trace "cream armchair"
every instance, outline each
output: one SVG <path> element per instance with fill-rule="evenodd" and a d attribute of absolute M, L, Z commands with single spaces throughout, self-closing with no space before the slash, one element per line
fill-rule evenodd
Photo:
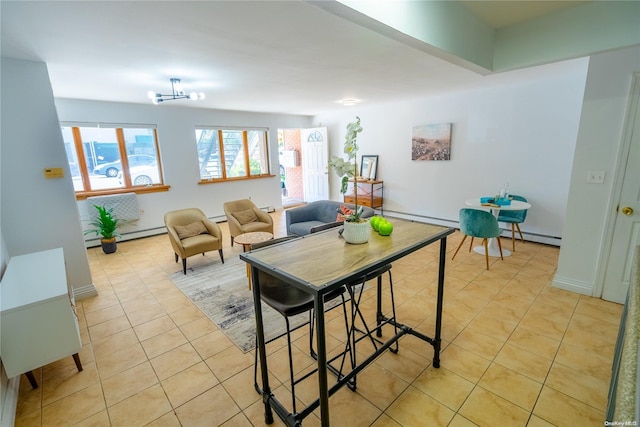
<path fill-rule="evenodd" d="M 226 202 L 223 206 L 226 216 L 231 236 L 231 244 L 233 245 L 235 236 L 246 233 L 253 232 L 268 232 L 273 234 L 273 220 L 270 215 L 256 207 L 252 201 L 247 199 Z"/>
<path fill-rule="evenodd" d="M 164 217 L 164 221 L 168 231 L 168 235 L 175 254 L 175 261 L 178 262 L 178 257 L 182 258 L 183 271 L 186 276 L 186 258 L 198 254 L 214 250 L 218 250 L 222 263 L 224 263 L 224 258 L 222 248 L 222 234 L 218 225 L 208 219 L 204 213 L 198 208 L 189 208 L 185 209 L 167 212 Z"/>

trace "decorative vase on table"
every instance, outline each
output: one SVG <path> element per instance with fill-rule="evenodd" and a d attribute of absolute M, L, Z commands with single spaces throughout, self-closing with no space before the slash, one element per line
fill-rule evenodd
<path fill-rule="evenodd" d="M 362 244 L 368 242 L 371 230 L 368 220 L 361 219 L 362 222 L 352 222 L 344 221 L 344 230 L 342 235 L 346 242 L 352 244 Z"/>

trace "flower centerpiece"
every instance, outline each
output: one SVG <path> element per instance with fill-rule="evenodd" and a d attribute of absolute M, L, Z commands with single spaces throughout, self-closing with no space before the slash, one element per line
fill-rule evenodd
<path fill-rule="evenodd" d="M 358 148 L 357 139 L 359 133 L 363 130 L 360 122 L 360 118 L 356 115 L 356 121 L 348 124 L 347 129 L 344 146 L 344 152 L 347 156 L 346 161 L 343 157 L 333 156 L 329 162 L 329 166 L 333 168 L 336 173 L 341 179 L 341 186 L 340 193 L 345 194 L 347 190 L 349 180 L 353 178 L 354 186 L 354 203 L 355 207 L 352 213 L 343 216 L 344 222 L 344 229 L 343 236 L 348 243 L 364 243 L 368 241 L 369 233 L 369 229 L 367 221 L 361 217 L 364 207 L 358 205 L 358 201 L 357 180 L 358 176 L 357 155 Z"/>

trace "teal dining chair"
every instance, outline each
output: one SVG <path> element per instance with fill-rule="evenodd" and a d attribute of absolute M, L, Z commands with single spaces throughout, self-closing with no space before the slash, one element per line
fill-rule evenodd
<path fill-rule="evenodd" d="M 501 242 L 500 241 L 500 235 L 502 231 L 499 227 L 497 219 L 490 213 L 482 210 L 469 208 L 462 208 L 459 212 L 459 220 L 460 230 L 464 235 L 463 239 L 453 255 L 452 260 L 454 259 L 462 245 L 468 236 L 472 237 L 469 250 L 470 251 L 475 237 L 482 238 L 485 251 L 486 265 L 487 270 L 489 269 L 488 246 L 488 238 L 496 238 L 500 251 L 501 259 L 503 259 Z"/>
<path fill-rule="evenodd" d="M 527 209 L 523 210 L 500 210 L 498 218 L 498 222 L 502 222 L 511 224 L 512 238 L 512 250 L 515 251 L 515 228 L 519 232 L 520 238 L 523 243 L 525 242 L 520 228 L 519 224 L 524 222 L 527 214 Z M 518 195 L 511 195 L 512 200 L 527 202 L 526 198 Z"/>

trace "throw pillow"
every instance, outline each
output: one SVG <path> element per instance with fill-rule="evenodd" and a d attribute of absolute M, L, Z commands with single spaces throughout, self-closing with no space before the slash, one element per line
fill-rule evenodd
<path fill-rule="evenodd" d="M 258 221 L 258 219 L 253 209 L 248 209 L 246 210 L 233 213 L 232 212 L 232 216 L 236 218 L 241 225 L 244 225 L 249 223 Z"/>
<path fill-rule="evenodd" d="M 344 221 L 343 215 L 352 215 L 354 212 L 354 210 L 346 207 L 347 206 L 341 205 L 339 209 L 338 210 L 338 214 L 336 220 L 337 221 Z"/>
<path fill-rule="evenodd" d="M 192 223 L 185 226 L 179 226 L 177 225 L 173 227 L 181 240 L 190 237 L 205 233 L 208 233 L 208 231 L 204 224 L 200 220 Z"/>

